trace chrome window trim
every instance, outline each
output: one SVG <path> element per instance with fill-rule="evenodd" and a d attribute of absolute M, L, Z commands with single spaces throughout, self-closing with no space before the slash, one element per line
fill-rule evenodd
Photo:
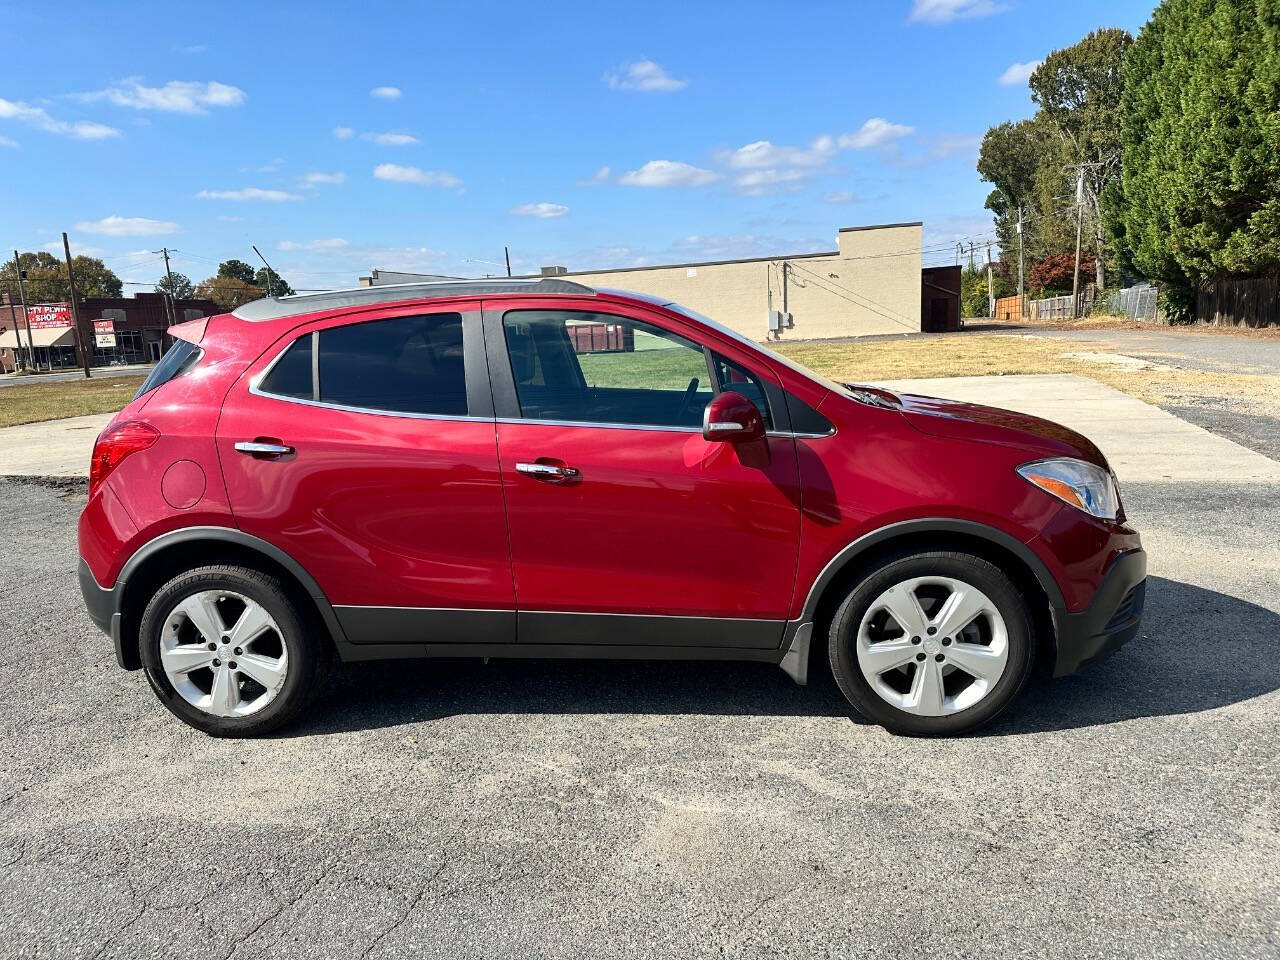
<path fill-rule="evenodd" d="M 542 425 L 564 427 L 594 428 L 656 432 L 684 433 L 701 435 L 703 431 L 701 427 L 660 426 L 656 425 L 529 418 L 507 418 L 499 417 L 496 422 L 507 425 Z M 787 431 L 768 431 L 765 436 L 779 438 L 806 439 L 819 439 L 835 436 L 835 429 L 824 434 L 798 433 Z"/>

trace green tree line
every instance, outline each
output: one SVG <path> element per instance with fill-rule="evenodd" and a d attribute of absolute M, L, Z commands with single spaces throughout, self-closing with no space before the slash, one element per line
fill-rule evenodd
<path fill-rule="evenodd" d="M 987 201 L 1004 256 L 996 291 L 1003 294 L 1016 278 L 1017 224 L 1021 209 L 1029 288 L 1034 292 L 1070 290 L 1061 258 L 1074 254 L 1077 208 L 1081 217 L 1086 262 L 1092 259 L 1090 279 L 1101 289 L 1117 275 L 1159 280 L 1185 305 L 1197 285 L 1220 278 L 1266 275 L 1280 271 L 1280 0 L 1164 0 L 1135 38 L 1119 29 L 1099 29 L 1069 48 L 1052 52 L 1028 81 L 1037 110 L 1032 118 L 991 127 L 982 142 L 977 171 L 994 187 Z"/>
<path fill-rule="evenodd" d="M 154 286 L 156 292 L 168 294 L 176 299 L 199 298 L 212 300 L 222 308 L 230 310 L 244 303 L 270 295 L 281 296 L 292 294 L 295 290 L 280 275 L 263 267 L 256 270 L 243 261 L 232 259 L 220 263 L 216 274 L 195 285 L 185 274 L 176 271 L 159 279 Z M 71 296 L 66 263 L 47 251 L 19 252 L 16 262 L 12 257 L 0 265 L 0 281 L 9 281 L 10 291 L 16 302 L 18 295 L 16 283 L 21 270 L 26 300 L 29 304 L 67 302 Z M 122 296 L 123 282 L 100 258 L 77 256 L 71 259 L 77 293 L 80 298 L 117 298 Z"/>

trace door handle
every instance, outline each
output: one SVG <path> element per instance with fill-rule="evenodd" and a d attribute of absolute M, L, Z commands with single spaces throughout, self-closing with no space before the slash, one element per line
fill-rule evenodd
<path fill-rule="evenodd" d="M 240 452 L 251 455 L 257 458 L 266 458 L 271 459 L 290 454 L 295 452 L 293 447 L 278 443 L 254 441 L 243 441 L 234 443 L 234 449 Z"/>
<path fill-rule="evenodd" d="M 576 468 L 543 463 L 516 463 L 517 472 L 553 482 L 560 482 L 578 478 L 581 474 Z"/>

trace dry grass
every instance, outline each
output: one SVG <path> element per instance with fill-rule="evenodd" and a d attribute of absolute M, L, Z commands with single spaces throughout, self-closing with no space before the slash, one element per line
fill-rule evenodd
<path fill-rule="evenodd" d="M 1033 333 L 1039 330 L 1112 330 L 1127 332 L 1152 332 L 1194 335 L 1205 335 L 1257 339 L 1280 339 L 1280 327 L 1273 326 L 1256 328 L 1242 326 L 1199 324 L 1172 325 L 1151 321 L 1133 320 L 1123 316 L 1100 315 L 1071 320 L 1037 321 L 1029 320 L 1019 324 L 1011 323 L 997 323 L 979 318 L 966 323 L 976 327 L 1007 327 L 1013 332 Z"/>
<path fill-rule="evenodd" d="M 1067 357 L 1083 345 L 1014 335 L 962 335 L 945 337 L 831 344 L 811 343 L 778 345 L 777 349 L 786 356 L 832 378 L 844 381 L 869 381 L 935 377 L 1070 373 L 1087 376 L 1153 404 L 1222 402 L 1280 416 L 1280 375 L 1158 368 L 1128 369 L 1103 362 Z"/>
<path fill-rule="evenodd" d="M 1222 403 L 1280 417 L 1280 375 L 1153 368 L 1132 370 L 1101 362 L 1064 356 L 1090 346 L 1009 333 L 832 343 L 812 342 L 775 345 L 775 349 L 796 361 L 837 380 L 858 382 L 933 377 L 1071 373 L 1087 376 L 1155 404 Z M 0 388 L 0 427 L 117 410 L 130 400 L 142 379 L 139 375 L 60 382 L 41 381 L 35 378 Z M 1280 335 L 1280 331 L 1250 331 L 1245 335 L 1266 337 Z M 1125 320 L 1123 329 L 1144 329 Z"/>
<path fill-rule="evenodd" d="M 48 381 L 34 375 L 19 382 L 0 387 L 0 427 L 69 417 L 118 411 L 131 399 L 142 381 L 142 376 L 97 377 L 90 380 Z"/>

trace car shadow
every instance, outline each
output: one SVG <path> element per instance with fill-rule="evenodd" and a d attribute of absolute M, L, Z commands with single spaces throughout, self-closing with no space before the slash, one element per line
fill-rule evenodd
<path fill-rule="evenodd" d="M 848 706 L 826 669 L 815 669 L 808 687 L 797 687 L 777 666 L 757 663 L 533 660 L 450 660 L 442 659 L 340 664 L 302 722 L 281 732 L 282 737 L 314 736 L 401 725 L 466 714 L 622 714 L 834 717 L 865 724 Z M 1276 638 L 1280 636 L 1280 614 L 1238 598 L 1160 577 L 1150 577 L 1142 632 L 1112 658 L 1089 665 L 1072 677 L 1034 683 L 1005 715 L 977 735 L 1006 736 L 1103 725 L 1143 717 L 1195 713 L 1237 703 L 1280 689 L 1280 657 L 1276 656 Z"/>

